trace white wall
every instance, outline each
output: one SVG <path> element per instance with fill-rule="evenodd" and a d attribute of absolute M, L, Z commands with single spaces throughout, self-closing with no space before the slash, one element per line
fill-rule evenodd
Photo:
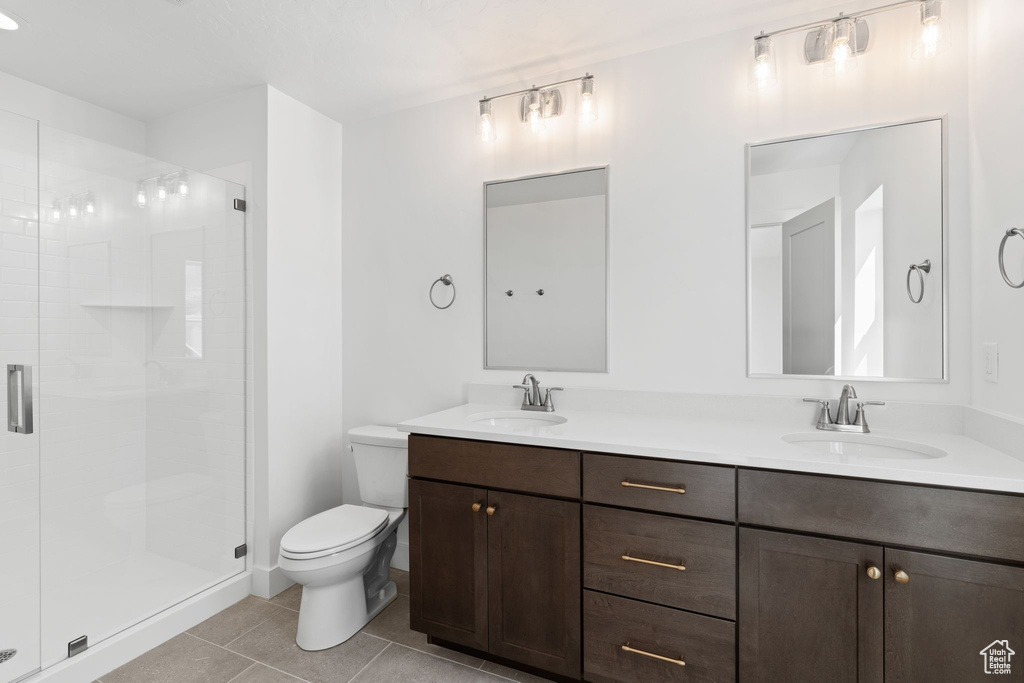
<path fill-rule="evenodd" d="M 281 537 L 291 526 L 314 514 L 341 503 L 341 456 L 343 449 L 341 373 L 342 365 L 342 125 L 270 87 L 268 103 L 267 364 L 269 524 L 269 544 L 257 544 L 257 561 L 275 566 Z M 275 573 L 270 589 L 280 585 L 281 574 Z"/>
<path fill-rule="evenodd" d="M 0 109 L 39 120 L 44 125 L 135 151 L 144 151 L 146 142 L 146 129 L 144 123 L 0 71 Z"/>
<path fill-rule="evenodd" d="M 780 87 L 761 97 L 747 89 L 752 28 L 599 64 L 569 73 L 532 78 L 538 82 L 595 73 L 601 116 L 591 131 L 580 129 L 572 115 L 550 122 L 546 133 L 536 138 L 514 119 L 515 101 L 495 103 L 498 141 L 489 146 L 473 137 L 476 106 L 473 96 L 450 100 L 346 126 L 344 206 L 345 427 L 374 422 L 394 422 L 460 403 L 466 381 L 516 383 L 522 372 L 482 371 L 482 240 L 481 185 L 482 181 L 610 163 L 610 372 L 606 374 L 543 374 L 544 384 L 603 386 L 652 390 L 796 395 L 839 395 L 838 382 L 746 378 L 745 367 L 744 143 L 942 114 L 949 114 L 951 265 L 951 380 L 941 385 L 863 383 L 859 393 L 869 398 L 964 402 L 970 398 L 969 251 L 967 184 L 966 9 L 962 3 L 947 3 L 954 35 L 952 49 L 933 61 L 911 60 L 910 45 L 919 23 L 914 6 L 871 18 L 873 46 L 847 82 L 827 79 L 820 68 L 801 65 L 802 35 L 778 39 Z M 433 309 L 426 298 L 429 283 L 446 271 L 453 275 L 460 298 L 447 312 Z M 346 501 L 359 500 L 354 477 L 346 477 Z M 795 17 L 781 26 L 817 17 Z"/>
<path fill-rule="evenodd" d="M 998 271 L 996 259 L 1000 239 L 1008 227 L 1024 227 L 1024 167 L 1021 162 L 1021 152 L 1024 148 L 1024 128 L 1021 121 L 1024 99 L 1019 68 L 1019 43 L 1024 31 L 1024 5 L 1017 0 L 972 0 L 972 33 L 970 107 L 972 126 L 970 173 L 972 201 L 973 269 L 973 402 L 977 406 L 1024 419 L 1024 290 L 1013 290 L 1004 283 Z M 999 344 L 999 382 L 995 384 L 985 381 L 982 343 L 995 342 Z M 1016 236 L 1007 248 L 1008 269 L 1017 281 L 1024 279 L 1024 242 Z"/>

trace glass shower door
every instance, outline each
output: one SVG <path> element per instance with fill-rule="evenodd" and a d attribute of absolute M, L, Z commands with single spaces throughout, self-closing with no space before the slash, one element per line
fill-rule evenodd
<path fill-rule="evenodd" d="M 42 667 L 67 658 L 69 643 L 85 636 L 89 647 L 245 569 L 245 557 L 236 557 L 235 548 L 245 543 L 245 312 L 244 213 L 233 209 L 233 199 L 245 197 L 241 186 L 43 126 L 40 132 L 40 177 L 43 215 L 40 266 L 40 410 L 42 603 Z"/>
<path fill-rule="evenodd" d="M 28 390 L 38 388 L 39 331 L 38 326 L 38 128 L 35 120 L 0 111 L 0 369 L 3 373 L 5 389 L 0 395 L 0 405 L 6 424 L 0 435 L 0 682 L 14 681 L 34 671 L 40 667 L 39 439 Z"/>

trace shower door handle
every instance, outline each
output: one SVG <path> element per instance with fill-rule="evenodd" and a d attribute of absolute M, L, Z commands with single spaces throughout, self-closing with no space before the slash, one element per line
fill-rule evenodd
<path fill-rule="evenodd" d="M 7 367 L 8 431 L 23 434 L 33 434 L 33 427 L 32 375 L 31 366 L 10 364 Z"/>

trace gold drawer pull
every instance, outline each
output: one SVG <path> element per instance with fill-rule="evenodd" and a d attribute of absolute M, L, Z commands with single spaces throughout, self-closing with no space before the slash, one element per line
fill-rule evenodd
<path fill-rule="evenodd" d="M 672 487 L 635 483 L 631 483 L 629 480 L 625 480 L 620 483 L 624 487 L 630 487 L 651 490 L 677 493 L 678 494 L 685 494 L 685 488 L 682 486 L 676 487 Z"/>
<path fill-rule="evenodd" d="M 685 566 L 681 564 L 673 564 L 633 557 L 628 554 L 621 555 L 621 559 L 627 561 L 640 563 L 655 566 L 674 569 L 681 571 L 685 571 Z"/>
<path fill-rule="evenodd" d="M 630 647 L 628 642 L 620 647 L 622 651 L 628 652 L 641 655 L 647 657 L 681 666 L 685 666 L 685 662 L 682 658 L 676 659 L 637 649 Z"/>

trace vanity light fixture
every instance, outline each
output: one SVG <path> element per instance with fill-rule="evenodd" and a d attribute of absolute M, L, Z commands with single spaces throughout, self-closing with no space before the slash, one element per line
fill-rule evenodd
<path fill-rule="evenodd" d="M 865 17 L 905 7 L 918 6 L 920 12 L 921 32 L 915 43 L 913 53 L 915 57 L 931 57 L 942 49 L 948 42 L 949 31 L 945 25 L 942 13 L 942 0 L 900 0 L 889 4 L 849 14 L 844 14 L 828 19 L 770 32 L 762 32 L 754 38 L 754 62 L 752 66 L 752 84 L 762 91 L 774 83 L 774 61 L 772 43 L 774 37 L 805 31 L 804 54 L 806 64 L 824 64 L 827 74 L 841 75 L 851 70 L 856 64 L 857 56 L 866 51 L 871 36 Z"/>
<path fill-rule="evenodd" d="M 592 76 L 586 75 L 580 82 L 580 100 L 578 106 L 578 116 L 581 122 L 586 123 L 591 123 L 597 119 L 597 104 L 595 99 L 594 86 L 594 80 Z"/>
<path fill-rule="evenodd" d="M 519 108 L 519 117 L 521 122 L 529 126 L 532 132 L 537 133 L 546 129 L 545 119 L 557 117 L 563 113 L 563 98 L 560 86 L 579 81 L 579 99 L 577 103 L 577 114 L 582 122 L 591 122 L 597 119 L 597 107 L 593 76 L 588 73 L 584 76 L 537 87 L 535 84 L 531 88 L 480 99 L 476 132 L 481 142 L 492 142 L 497 139 L 493 107 L 493 101 L 516 96 L 520 97 Z"/>
<path fill-rule="evenodd" d="M 942 12 L 942 0 L 924 0 L 921 4 L 920 10 L 921 22 L 921 31 L 913 47 L 913 57 L 927 59 L 933 57 L 950 45 L 949 32 L 946 20 Z"/>
<path fill-rule="evenodd" d="M 763 34 L 754 39 L 754 60 L 751 75 L 751 84 L 759 90 L 763 91 L 769 89 L 777 83 L 777 73 L 775 57 L 772 47 L 772 37 Z"/>
<path fill-rule="evenodd" d="M 542 103 L 540 90 L 535 88 L 524 95 L 521 106 L 521 111 L 525 114 L 526 122 L 530 125 L 531 132 L 538 133 L 546 128 L 544 123 L 541 109 Z"/>
<path fill-rule="evenodd" d="M 493 120 L 492 105 L 490 100 L 486 99 L 479 102 L 479 111 L 478 134 L 481 141 L 487 143 L 495 141 L 496 137 Z"/>
<path fill-rule="evenodd" d="M 138 180 L 135 187 L 134 202 L 139 208 L 146 208 L 152 196 L 163 202 L 173 195 L 184 200 L 191 194 L 191 186 L 189 173 L 184 169 L 177 171 L 158 175 Z"/>

